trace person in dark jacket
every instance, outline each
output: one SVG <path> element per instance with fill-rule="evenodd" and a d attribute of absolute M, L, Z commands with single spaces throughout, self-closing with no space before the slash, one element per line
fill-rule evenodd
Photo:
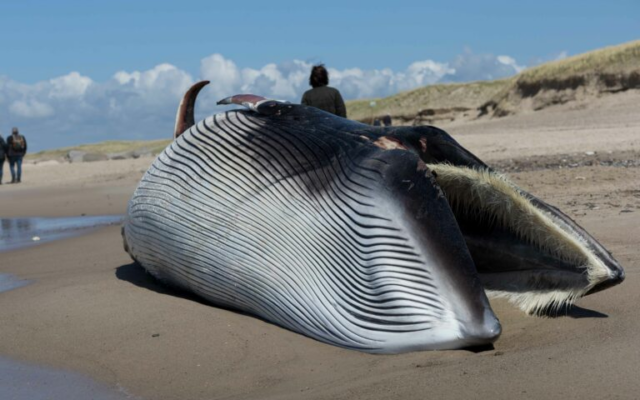
<path fill-rule="evenodd" d="M 329 82 L 329 77 L 324 65 L 320 64 L 313 67 L 310 74 L 309 83 L 313 88 L 304 93 L 301 102 L 303 105 L 312 106 L 336 115 L 341 117 L 346 118 L 346 109 L 345 104 L 340 93 L 337 89 L 328 86 Z"/>
<path fill-rule="evenodd" d="M 3 172 L 4 165 L 7 147 L 2 135 L 0 135 L 0 185 L 2 184 Z"/>
<path fill-rule="evenodd" d="M 19 133 L 18 128 L 14 127 L 12 130 L 12 134 L 7 140 L 7 153 L 9 160 L 10 170 L 12 177 L 11 183 L 21 183 L 21 172 L 22 160 L 27 151 L 27 143 L 25 137 Z"/>

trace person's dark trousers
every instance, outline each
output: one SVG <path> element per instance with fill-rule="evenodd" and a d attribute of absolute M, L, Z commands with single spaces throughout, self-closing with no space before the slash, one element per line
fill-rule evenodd
<path fill-rule="evenodd" d="M 0 158 L 0 184 L 2 184 L 3 172 L 5 157 L 3 156 L 1 157 Z"/>
<path fill-rule="evenodd" d="M 10 156 L 9 158 L 10 170 L 12 178 L 12 183 L 16 183 L 21 182 L 21 172 L 22 162 L 23 156 Z"/>

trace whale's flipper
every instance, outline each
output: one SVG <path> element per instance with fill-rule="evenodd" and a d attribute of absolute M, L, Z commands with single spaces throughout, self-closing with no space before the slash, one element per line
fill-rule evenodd
<path fill-rule="evenodd" d="M 292 111 L 294 105 L 288 102 L 269 99 L 263 97 L 250 94 L 241 94 L 228 97 L 217 102 L 218 105 L 229 105 L 234 104 L 243 106 L 262 115 L 271 115 L 280 116 Z"/>
<path fill-rule="evenodd" d="M 184 95 L 178 108 L 174 130 L 174 139 L 178 138 L 181 134 L 189 128 L 194 125 L 195 121 L 194 114 L 196 98 L 202 88 L 210 83 L 210 81 L 200 81 L 192 86 Z"/>

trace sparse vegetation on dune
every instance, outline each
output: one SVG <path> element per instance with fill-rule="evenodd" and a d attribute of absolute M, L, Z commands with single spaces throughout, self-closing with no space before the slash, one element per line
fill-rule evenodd
<path fill-rule="evenodd" d="M 630 89 L 640 89 L 640 40 L 628 43 L 609 47 L 530 68 L 511 78 L 489 81 L 430 85 L 384 98 L 356 100 L 347 102 L 348 118 L 368 123 L 373 122 L 373 118 L 391 115 L 394 125 L 427 124 L 440 124 L 459 119 L 469 120 L 484 116 L 499 117 L 523 112 L 540 110 L 549 106 Z M 30 161 L 62 160 L 73 150 L 102 154 L 109 154 L 142 151 L 157 155 L 170 143 L 171 139 L 146 141 L 109 141 L 44 151 L 26 156 Z M 371 100 L 376 102 L 375 108 L 370 106 Z"/>
<path fill-rule="evenodd" d="M 65 158 L 70 151 L 81 151 L 89 153 L 108 154 L 131 152 L 145 150 L 153 154 L 158 154 L 173 140 L 169 139 L 163 139 L 161 140 L 139 141 L 108 141 L 92 144 L 87 144 L 50 150 L 41 151 L 36 153 L 28 154 L 26 159 L 35 161 L 56 160 L 61 160 Z"/>
<path fill-rule="evenodd" d="M 578 75 L 583 75 L 591 73 L 614 73 L 612 74 L 639 72 L 640 66 L 640 40 L 619 45 L 608 47 L 590 52 L 543 64 L 539 66 L 528 69 L 518 75 L 518 80 L 531 82 L 535 81 L 555 79 L 566 79 Z"/>
<path fill-rule="evenodd" d="M 429 122 L 440 120 L 456 119 L 463 115 L 473 117 L 487 115 L 499 117 L 524 111 L 536 111 L 550 106 L 601 94 L 640 88 L 640 40 L 610 47 L 552 62 L 528 69 L 511 78 L 492 81 L 475 82 L 460 84 L 441 84 L 428 86 L 397 94 L 386 98 L 361 100 L 347 102 L 348 114 L 350 118 L 370 123 L 372 118 L 390 114 L 398 123 L 419 123 L 425 120 Z M 369 103 L 376 100 L 376 105 L 373 109 Z"/>
<path fill-rule="evenodd" d="M 475 109 L 488 101 L 499 92 L 507 87 L 511 83 L 511 78 L 491 81 L 482 81 L 467 83 L 455 83 L 431 85 L 408 91 L 384 98 L 357 100 L 347 102 L 348 117 L 352 119 L 368 122 L 374 116 L 390 115 L 394 117 L 408 120 L 414 118 L 421 112 L 428 109 L 451 109 L 456 108 Z M 376 105 L 373 109 L 370 105 L 371 101 L 375 101 Z"/>
<path fill-rule="evenodd" d="M 480 115 L 487 114 L 500 117 L 525 111 L 536 111 L 556 104 L 560 104 L 608 93 L 640 88 L 640 40 L 628 43 L 597 50 L 587 53 L 544 64 L 524 71 L 512 79 L 511 83 L 480 107 Z"/>

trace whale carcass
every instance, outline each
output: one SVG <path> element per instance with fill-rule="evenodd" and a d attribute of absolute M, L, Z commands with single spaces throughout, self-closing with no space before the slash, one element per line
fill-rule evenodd
<path fill-rule="evenodd" d="M 604 247 L 562 212 L 521 189 L 483 163 L 443 131 L 434 127 L 373 127 L 338 117 L 313 108 L 246 95 L 230 96 L 220 104 L 240 104 L 248 108 L 223 112 L 194 124 L 193 110 L 197 93 L 207 82 L 201 82 L 188 91 L 179 109 L 174 140 L 154 161 L 131 198 L 123 230 L 125 248 L 134 260 L 159 280 L 192 292 L 214 304 L 243 311 L 324 342 L 371 353 L 393 353 L 431 349 L 450 349 L 493 343 L 502 331 L 485 294 L 505 297 L 530 314 L 540 314 L 574 302 L 578 298 L 619 283 L 624 277 L 623 270 Z"/>

